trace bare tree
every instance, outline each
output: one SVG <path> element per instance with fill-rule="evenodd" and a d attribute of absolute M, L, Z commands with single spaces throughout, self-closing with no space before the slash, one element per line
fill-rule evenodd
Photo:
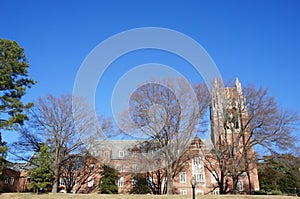
<path fill-rule="evenodd" d="M 66 190 L 67 193 L 71 193 L 72 189 L 76 194 L 80 190 L 85 190 L 88 194 L 88 192 L 93 191 L 93 189 L 97 188 L 97 184 L 95 182 L 91 187 L 87 187 L 92 190 L 86 190 L 88 183 L 89 185 L 89 179 L 90 179 L 95 175 L 99 174 L 101 170 L 99 160 L 96 158 L 87 154 L 85 155 L 75 154 L 77 155 L 70 155 L 70 157 L 65 161 L 64 162 L 61 169 L 61 173 L 60 177 L 64 182 Z"/>
<path fill-rule="evenodd" d="M 96 140 L 98 135 L 90 134 L 90 132 L 95 132 L 95 126 L 101 123 L 102 129 L 106 130 L 110 129 L 111 126 L 108 120 L 101 121 L 95 120 L 93 116 L 94 111 L 82 98 L 75 98 L 69 95 L 62 95 L 59 97 L 48 95 L 47 97 L 38 99 L 31 113 L 31 117 L 32 127 L 38 130 L 38 132 L 53 152 L 54 160 L 52 167 L 54 174 L 54 178 L 52 192 L 57 192 L 62 166 L 67 161 L 71 154 L 78 153 L 86 147 L 90 147 L 86 144 L 91 144 L 93 140 Z M 100 132 L 100 136 L 102 136 Z"/>
<path fill-rule="evenodd" d="M 251 194 L 253 187 L 253 182 L 251 178 L 257 178 L 257 155 L 254 151 L 254 147 L 261 146 L 258 148 L 271 152 L 275 152 L 279 149 L 287 149 L 287 147 L 293 147 L 294 139 L 292 133 L 299 121 L 299 116 L 295 113 L 279 108 L 273 97 L 268 95 L 268 90 L 261 88 L 257 89 L 252 86 L 245 87 L 243 94 L 240 82 L 237 80 L 234 88 L 223 88 L 218 81 L 216 81 L 212 93 L 211 117 L 212 123 L 212 139 L 214 146 L 211 154 L 206 156 L 205 166 L 214 176 L 217 182 L 215 188 L 219 187 L 221 195 L 229 192 L 234 193 L 238 192 L 237 187 L 238 179 L 246 174 L 248 181 L 248 190 Z"/>
<path fill-rule="evenodd" d="M 159 161 L 160 168 L 155 168 L 155 170 L 164 169 L 167 184 L 167 194 L 173 194 L 173 179 L 181 170 L 186 161 L 179 161 L 183 156 L 191 141 L 197 133 L 199 125 L 203 123 L 203 116 L 208 105 L 208 93 L 206 87 L 202 84 L 197 85 L 196 89 L 192 88 L 184 79 L 179 78 L 177 79 L 166 79 L 145 84 L 137 88 L 135 92 L 130 96 L 129 105 L 129 109 L 121 115 L 122 127 L 127 132 L 138 132 L 137 136 L 141 136 L 147 139 L 147 142 L 153 145 L 154 156 L 150 156 Z M 204 100 L 199 102 L 198 99 Z M 126 117 L 130 114 L 130 118 Z"/>

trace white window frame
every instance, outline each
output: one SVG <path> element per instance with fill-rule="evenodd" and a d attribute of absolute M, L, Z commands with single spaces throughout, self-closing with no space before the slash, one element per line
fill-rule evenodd
<path fill-rule="evenodd" d="M 59 185 L 62 186 L 66 186 L 66 182 L 65 178 L 61 177 L 59 181 Z"/>
<path fill-rule="evenodd" d="M 122 176 L 123 177 L 119 177 L 118 180 L 118 187 L 123 187 L 124 185 L 124 177 Z"/>
<path fill-rule="evenodd" d="M 213 195 L 219 195 L 219 190 L 215 190 L 217 189 L 213 190 Z"/>
<path fill-rule="evenodd" d="M 118 171 L 120 172 L 124 172 L 124 166 L 122 165 L 118 165 L 117 168 Z"/>
<path fill-rule="evenodd" d="M 217 173 L 214 171 L 212 171 L 211 174 L 211 182 L 213 183 L 217 183 L 218 182 L 216 178 L 213 176 L 216 175 L 217 177 Z"/>
<path fill-rule="evenodd" d="M 204 175 L 200 173 L 198 173 L 194 175 L 195 178 L 197 183 L 202 183 L 200 184 L 205 183 Z"/>
<path fill-rule="evenodd" d="M 180 189 L 180 195 L 187 195 L 187 190 L 184 189 Z"/>
<path fill-rule="evenodd" d="M 109 151 L 104 151 L 104 157 L 107 158 L 109 157 Z"/>
<path fill-rule="evenodd" d="M 242 190 L 243 192 L 243 181 L 239 180 L 237 183 L 237 190 L 241 192 Z"/>
<path fill-rule="evenodd" d="M 124 151 L 119 151 L 119 157 L 124 157 L 125 153 Z"/>
<path fill-rule="evenodd" d="M 186 172 L 181 172 L 179 173 L 180 183 L 186 183 L 186 179 L 187 175 L 186 177 Z"/>
<path fill-rule="evenodd" d="M 95 170 L 95 165 L 94 164 L 90 164 L 89 168 L 91 173 L 92 172 Z"/>
<path fill-rule="evenodd" d="M 137 171 L 137 166 L 138 165 L 134 164 L 132 166 L 132 171 L 135 172 Z"/>
<path fill-rule="evenodd" d="M 10 180 L 10 184 L 13 185 L 14 183 L 14 177 L 11 177 Z"/>
<path fill-rule="evenodd" d="M 93 187 L 94 183 L 94 178 L 91 176 L 88 177 L 88 182 L 87 183 L 89 188 L 92 187 Z"/>
<path fill-rule="evenodd" d="M 135 186 L 137 182 L 137 180 L 133 178 L 131 181 L 132 186 Z"/>
<path fill-rule="evenodd" d="M 193 158 L 192 161 L 192 176 L 196 177 L 195 178 L 197 183 L 205 184 L 205 176 L 204 167 L 203 158 L 200 156 Z"/>

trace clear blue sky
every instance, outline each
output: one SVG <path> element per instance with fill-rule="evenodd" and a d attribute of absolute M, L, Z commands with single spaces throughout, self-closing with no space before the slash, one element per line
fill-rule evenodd
<path fill-rule="evenodd" d="M 143 1 L 137 0 L 120 1 L 63 0 L 59 1 L 51 0 L 29 0 L 25 1 L 15 0 L 1 1 L 0 12 L 1 23 L 0 28 L 0 38 L 15 40 L 24 48 L 30 64 L 30 76 L 39 82 L 29 91 L 23 100 L 27 101 L 34 100 L 39 96 L 50 94 L 58 95 L 65 93 L 72 93 L 73 85 L 76 74 L 82 62 L 92 49 L 102 41 L 115 34 L 129 29 L 143 27 L 162 27 L 172 29 L 183 33 L 194 39 L 202 45 L 210 55 L 218 67 L 225 80 L 233 79 L 238 76 L 243 85 L 252 83 L 258 86 L 269 87 L 271 95 L 274 95 L 281 106 L 300 111 L 300 91 L 299 87 L 300 61 L 300 1 L 294 0 L 247 0 L 243 1 L 221 0 L 168 1 L 160 0 Z M 110 96 L 115 83 L 122 73 L 136 65 L 150 62 L 167 63 L 180 71 L 194 82 L 198 77 L 193 77 L 193 72 L 182 60 L 168 61 L 169 55 L 159 52 L 150 50 L 141 54 L 129 55 L 117 61 L 119 65 L 107 72 L 102 92 L 97 97 L 97 107 L 102 108 L 99 113 L 110 113 Z M 16 140 L 16 135 L 5 133 L 3 137 L 5 141 L 10 142 Z M 165 57 L 162 61 L 160 57 Z"/>

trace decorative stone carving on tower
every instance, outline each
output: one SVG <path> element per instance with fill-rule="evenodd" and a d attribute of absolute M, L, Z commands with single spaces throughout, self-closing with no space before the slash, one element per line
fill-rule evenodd
<path fill-rule="evenodd" d="M 245 99 L 242 90 L 240 81 L 236 78 L 235 87 L 223 87 L 223 86 L 220 80 L 215 80 L 211 94 L 210 121 L 211 119 L 211 139 L 214 146 L 216 147 L 219 142 L 224 138 L 224 134 L 226 130 L 227 135 L 228 134 L 237 132 L 241 125 L 241 123 L 244 119 L 243 118 L 247 117 L 247 110 L 245 104 Z"/>

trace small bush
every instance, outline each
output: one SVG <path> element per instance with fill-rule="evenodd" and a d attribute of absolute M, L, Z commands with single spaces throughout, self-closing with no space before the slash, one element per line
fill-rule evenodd
<path fill-rule="evenodd" d="M 279 190 L 273 190 L 270 192 L 268 192 L 268 195 L 282 195 L 282 192 Z"/>
<path fill-rule="evenodd" d="M 256 191 L 255 190 L 254 195 L 267 195 L 267 191 L 263 190 L 258 190 L 260 191 Z"/>

